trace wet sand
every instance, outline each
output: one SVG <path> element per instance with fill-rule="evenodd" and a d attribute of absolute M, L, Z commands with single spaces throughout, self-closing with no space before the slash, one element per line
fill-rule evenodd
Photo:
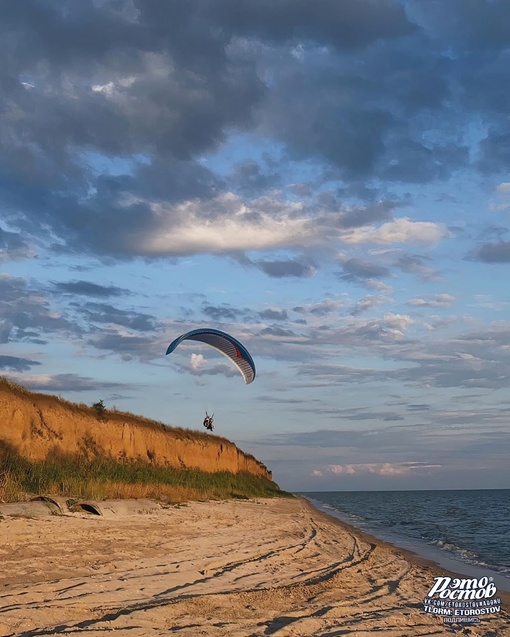
<path fill-rule="evenodd" d="M 183 506 L 166 506 L 154 513 L 103 517 L 82 513 L 33 519 L 4 517 L 0 523 L 0 636 L 84 635 L 95 637 L 111 631 L 117 636 L 248 637 L 260 636 L 367 637 L 375 634 L 386 637 L 403 637 L 454 634 L 490 637 L 510 636 L 510 618 L 505 612 L 481 619 L 479 624 L 444 625 L 442 619 L 423 612 L 423 600 L 435 577 L 448 573 L 410 553 L 379 541 L 319 512 L 303 499 L 188 503 Z M 510 609 L 508 593 L 501 596 L 505 611 Z"/>

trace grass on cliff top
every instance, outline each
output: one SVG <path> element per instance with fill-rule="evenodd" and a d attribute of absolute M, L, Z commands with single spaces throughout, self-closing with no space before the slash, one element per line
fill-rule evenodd
<path fill-rule="evenodd" d="M 0 501 L 9 502 L 25 501 L 36 495 L 58 495 L 70 498 L 95 500 L 133 498 L 148 498 L 177 503 L 189 500 L 201 500 L 264 497 L 286 497 L 290 495 L 283 491 L 273 482 L 265 478 L 246 472 L 235 474 L 225 471 L 214 473 L 208 473 L 192 469 L 178 469 L 137 462 L 118 462 L 112 459 L 102 458 L 89 459 L 85 457 L 54 454 L 39 462 L 32 462 L 23 457 L 7 445 L 3 444 L 0 449 Z"/>
<path fill-rule="evenodd" d="M 32 391 L 4 376 L 0 376 L 0 389 L 4 388 L 13 394 L 38 406 L 52 407 L 57 405 L 73 413 L 98 419 L 107 424 L 109 420 L 113 422 L 126 421 L 148 428 L 161 430 L 180 438 L 205 440 L 209 438 L 208 434 L 186 428 L 171 425 L 129 412 L 125 412 L 114 408 L 110 409 L 105 407 L 104 411 L 99 412 L 92 406 L 81 403 L 74 403 L 59 396 Z M 227 439 L 216 436 L 218 441 L 234 444 Z"/>
<path fill-rule="evenodd" d="M 181 439 L 210 442 L 211 434 L 171 425 L 128 412 L 120 411 L 116 409 L 107 409 L 99 414 L 97 410 L 92 407 L 82 403 L 73 403 L 58 396 L 34 392 L 16 383 L 4 376 L 0 376 L 0 389 L 4 388 L 21 398 L 41 406 L 49 406 L 58 405 L 74 413 L 100 419 L 107 427 L 109 422 L 126 422 L 143 427 L 163 431 L 168 435 Z M 233 442 L 218 435 L 214 435 L 214 441 L 238 448 Z M 242 452 L 245 457 L 253 460 L 262 467 L 266 469 L 268 468 L 251 454 Z"/>

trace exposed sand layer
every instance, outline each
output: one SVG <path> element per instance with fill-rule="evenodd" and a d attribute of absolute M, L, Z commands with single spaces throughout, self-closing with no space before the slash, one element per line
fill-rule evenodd
<path fill-rule="evenodd" d="M 444 625 L 440 618 L 422 612 L 423 599 L 435 576 L 445 574 L 406 553 L 360 533 L 313 509 L 308 503 L 297 499 L 192 503 L 178 507 L 166 507 L 155 513 L 112 517 L 93 516 L 82 513 L 33 519 L 6 517 L 0 520 L 0 636 L 84 635 L 95 637 L 114 630 L 116 636 L 209 636 L 213 637 L 284 636 L 363 637 L 377 635 L 388 637 L 456 634 L 490 637 L 510 636 L 510 617 L 503 612 L 473 625 Z"/>
<path fill-rule="evenodd" d="M 102 420 L 93 409 L 64 401 L 55 397 L 19 390 L 0 380 L 0 440 L 12 446 L 19 454 L 31 460 L 42 460 L 53 452 L 64 454 L 109 457 L 119 461 L 134 460 L 162 466 L 196 469 L 207 472 L 227 471 L 234 473 L 244 471 L 272 480 L 271 472 L 260 462 L 250 455 L 243 452 L 232 442 L 214 435 L 165 426 L 137 416 L 107 410 Z"/>

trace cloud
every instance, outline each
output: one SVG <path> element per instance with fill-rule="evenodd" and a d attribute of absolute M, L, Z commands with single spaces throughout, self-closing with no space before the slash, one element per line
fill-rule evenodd
<path fill-rule="evenodd" d="M 370 295 L 357 302 L 354 306 L 350 311 L 351 316 L 358 316 L 367 311 L 373 308 L 384 304 L 389 302 L 389 298 L 382 296 L 376 296 Z"/>
<path fill-rule="evenodd" d="M 289 277 L 300 278 L 308 278 L 314 276 L 317 270 L 314 262 L 310 257 L 304 256 L 297 258 L 276 259 L 272 260 L 266 259 L 253 259 L 242 253 L 233 253 L 234 260 L 245 267 L 254 268 L 258 269 L 273 278 L 285 278 Z M 310 243 L 314 243 L 311 239 Z"/>
<path fill-rule="evenodd" d="M 6 262 L 30 258 L 35 256 L 35 252 L 27 242 L 22 237 L 19 233 L 11 232 L 5 230 L 0 227 L 0 262 Z"/>
<path fill-rule="evenodd" d="M 446 235 L 443 227 L 426 220 L 390 219 L 399 202 L 379 197 L 373 179 L 420 183 L 446 177 L 467 161 L 462 124 L 450 125 L 458 116 L 457 86 L 462 80 L 462 49 L 447 56 L 444 41 L 436 38 L 437 25 L 393 0 L 387 2 L 318 0 L 311 8 L 306 0 L 283 0 L 279 3 L 223 0 L 218 7 L 201 0 L 158 7 L 150 1 L 89 4 L 59 11 L 50 4 L 30 3 L 33 19 L 11 7 L 3 9 L 0 50 L 10 82 L 5 88 L 3 105 L 10 133 L 1 139 L 2 209 L 26 242 L 31 235 L 43 242 L 53 239 L 52 250 L 124 259 L 139 256 L 154 258 L 206 253 L 228 255 L 234 251 L 319 248 L 340 241 L 352 245 L 421 242 L 432 244 Z M 335 181 L 335 204 L 325 215 L 319 194 L 306 210 L 282 184 L 314 181 L 302 173 L 312 167 L 321 181 Z M 271 276 L 305 277 L 314 274 L 315 264 L 270 256 L 257 265 Z M 258 148 L 247 160 L 242 149 L 248 135 Z M 238 149 L 227 161 L 221 152 L 231 142 Z M 26 255 L 26 246 L 19 245 L 10 255 Z M 352 192 L 357 192 L 365 203 L 352 203 Z"/>
<path fill-rule="evenodd" d="M 476 255 L 479 260 L 486 263 L 506 263 L 510 262 L 510 241 L 501 241 L 497 243 L 488 243 L 484 244 L 477 249 Z"/>
<path fill-rule="evenodd" d="M 72 295 L 79 295 L 105 298 L 123 296 L 130 294 L 129 290 L 113 286 L 105 286 L 91 282 L 82 280 L 80 281 L 58 282 L 53 282 L 52 284 L 56 291 Z"/>
<path fill-rule="evenodd" d="M 441 224 L 437 224 L 432 222 L 418 222 L 412 221 L 406 218 L 400 218 L 383 224 L 379 227 L 363 227 L 341 233 L 341 238 L 345 243 L 354 244 L 374 243 L 379 244 L 412 243 L 417 243 L 432 244 L 436 243 L 442 238 L 449 236 L 450 232 Z"/>
<path fill-rule="evenodd" d="M 415 274 L 426 281 L 440 281 L 440 274 L 426 265 L 426 264 L 431 262 L 431 258 L 425 255 L 411 254 L 400 254 L 397 259 L 396 266 L 403 272 L 411 274 Z"/>
<path fill-rule="evenodd" d="M 211 363 L 201 354 L 192 353 L 189 360 L 186 364 L 177 364 L 176 367 L 178 372 L 182 374 L 189 374 L 193 376 L 198 377 L 209 375 L 223 375 L 227 377 L 232 377 L 238 375 L 238 372 L 230 365 L 226 363 Z"/>
<path fill-rule="evenodd" d="M 189 366 L 194 370 L 198 370 L 206 364 L 206 360 L 202 354 L 196 354 L 192 353 L 190 359 Z"/>
<path fill-rule="evenodd" d="M 81 329 L 61 312 L 54 309 L 40 291 L 28 284 L 26 280 L 20 277 L 12 277 L 6 274 L 0 274 L 0 335 L 3 342 L 24 341 L 41 344 L 45 343 L 48 335 L 58 332 L 76 335 L 81 333 Z"/>
<path fill-rule="evenodd" d="M 237 308 L 235 308 L 226 304 L 221 305 L 223 306 L 203 305 L 202 312 L 207 316 L 215 321 L 234 321 L 232 322 L 238 321 L 240 317 L 243 312 Z"/>
<path fill-rule="evenodd" d="M 390 219 L 396 207 L 395 202 L 382 200 L 374 203 L 362 206 L 342 207 L 337 218 L 336 225 L 343 229 L 357 228 L 365 226 Z"/>
<path fill-rule="evenodd" d="M 447 308 L 452 306 L 451 305 L 455 302 L 456 298 L 452 295 L 444 293 L 442 294 L 429 295 L 427 298 L 417 298 L 411 299 L 405 304 L 415 307 Z"/>
<path fill-rule="evenodd" d="M 502 182 L 496 187 L 496 191 L 495 198 L 490 201 L 489 205 L 489 209 L 492 211 L 499 212 L 510 211 L 510 183 L 506 182 Z"/>
<path fill-rule="evenodd" d="M 280 174 L 275 170 L 276 166 L 270 166 L 268 170 L 264 171 L 263 167 L 258 163 L 254 161 L 247 161 L 234 166 L 232 172 L 229 176 L 229 181 L 233 189 L 237 192 L 252 197 L 269 190 L 275 188 L 281 184 L 282 178 Z M 266 158 L 266 163 L 271 163 Z"/>
<path fill-rule="evenodd" d="M 19 372 L 24 372 L 28 370 L 32 367 L 37 365 L 41 365 L 40 361 L 31 360 L 31 359 L 5 355 L 0 355 L 0 369 L 9 370 Z"/>
<path fill-rule="evenodd" d="M 11 378 L 25 387 L 32 390 L 39 391 L 59 392 L 62 391 L 83 392 L 88 391 L 100 391 L 106 389 L 113 389 L 124 388 L 123 384 L 112 382 L 99 380 L 85 377 L 71 373 L 53 375 L 45 374 L 37 375 L 29 374 L 15 375 L 11 375 Z"/>
<path fill-rule="evenodd" d="M 343 274 L 339 275 L 339 279 L 355 283 L 365 283 L 374 279 L 383 278 L 390 275 L 390 271 L 387 267 L 357 258 L 348 258 L 342 264 Z"/>
<path fill-rule="evenodd" d="M 279 320 L 286 321 L 288 318 L 288 314 L 286 310 L 281 310 L 268 308 L 258 312 L 258 316 L 262 319 L 275 320 Z"/>
<path fill-rule="evenodd" d="M 168 254 L 181 255 L 205 252 L 215 253 L 251 250 L 264 250 L 272 248 L 297 247 L 311 243 L 320 237 L 310 220 L 306 215 L 301 204 L 286 202 L 267 198 L 246 202 L 231 193 L 225 193 L 220 196 L 207 202 L 199 201 L 189 201 L 170 208 L 158 203 L 148 204 L 158 224 L 142 236 L 132 237 L 137 252 L 148 255 Z"/>
<path fill-rule="evenodd" d="M 270 261 L 258 260 L 257 265 L 263 272 L 272 277 L 277 278 L 293 277 L 298 278 L 310 278 L 315 272 L 315 268 L 309 265 L 301 263 L 293 258 L 288 260 L 282 260 Z"/>
<path fill-rule="evenodd" d="M 431 464 L 407 462 L 395 464 L 390 463 L 370 464 L 357 464 L 335 465 L 329 465 L 320 469 L 316 475 L 324 475 L 325 472 L 329 472 L 335 475 L 356 475 L 369 473 L 381 476 L 397 476 L 406 475 L 415 472 L 423 472 L 428 470 L 441 468 L 440 464 Z"/>
<path fill-rule="evenodd" d="M 157 322 L 154 316 L 132 310 L 122 310 L 106 303 L 87 302 L 83 304 L 71 303 L 73 307 L 77 308 L 81 316 L 91 323 L 109 324 L 113 324 L 127 328 L 139 332 L 153 332 L 157 327 Z"/>
<path fill-rule="evenodd" d="M 326 298 L 327 299 L 310 304 L 297 306 L 293 307 L 293 311 L 300 314 L 321 317 L 333 314 L 338 314 L 345 306 L 345 302 L 338 299 Z"/>
<path fill-rule="evenodd" d="M 341 51 L 357 50 L 379 40 L 398 38 L 413 32 L 416 28 L 408 19 L 401 6 L 395 2 L 375 3 L 365 0 L 350 1 L 339 4 L 332 0 L 317 0 L 312 7 L 306 0 L 283 0 L 275 4 L 267 0 L 245 0 L 242 6 L 234 0 L 225 0 L 220 6 L 218 15 L 221 22 L 239 33 L 273 42 L 294 41 L 298 32 L 304 41 L 313 40 L 323 42 Z"/>
<path fill-rule="evenodd" d="M 125 361 L 136 359 L 143 361 L 150 361 L 161 357 L 161 343 L 152 336 L 138 335 L 134 335 L 121 329 L 106 328 L 92 334 L 87 340 L 86 345 L 95 349 L 115 354 Z"/>

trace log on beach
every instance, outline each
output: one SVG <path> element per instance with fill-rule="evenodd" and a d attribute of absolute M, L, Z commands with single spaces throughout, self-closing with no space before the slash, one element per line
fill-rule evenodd
<path fill-rule="evenodd" d="M 383 635 L 389 637 L 441 635 L 459 633 L 475 636 L 503 637 L 510 634 L 508 596 L 503 596 L 503 612 L 482 618 L 479 624 L 444 624 L 442 618 L 423 612 L 423 600 L 435 577 L 442 574 L 434 565 L 364 534 L 320 512 L 305 501 L 297 498 L 246 501 L 194 502 L 178 506 L 162 506 L 143 515 L 111 517 L 78 513 L 32 519 L 6 517 L 0 520 L 1 592 L 0 635 L 32 636 L 62 634 L 101 636 L 112 630 L 118 636 L 165 635 L 223 637 L 274 636 L 326 637 Z"/>

